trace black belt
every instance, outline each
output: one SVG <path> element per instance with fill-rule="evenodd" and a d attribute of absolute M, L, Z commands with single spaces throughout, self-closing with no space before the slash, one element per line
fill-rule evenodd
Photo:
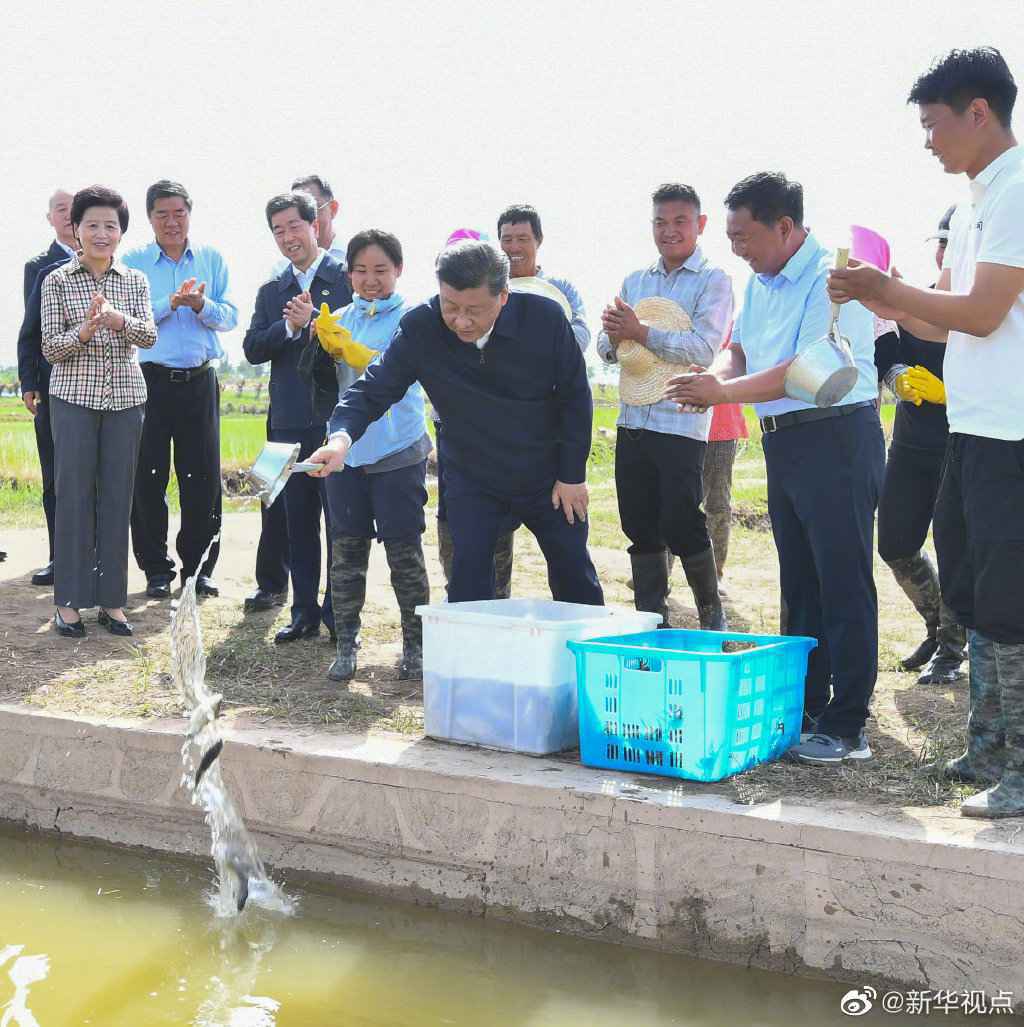
<path fill-rule="evenodd" d="M 799 410 L 775 416 L 770 415 L 760 419 L 762 433 L 771 433 L 787 427 L 837 417 L 848 416 L 863 408 L 876 406 L 874 400 L 869 400 L 851 404 L 822 408 L 815 408 Z"/>
<path fill-rule="evenodd" d="M 155 368 L 165 373 L 171 383 L 187 383 L 207 371 L 212 364 L 209 360 L 196 367 L 183 369 L 170 367 L 150 361 L 144 362 L 143 367 Z"/>

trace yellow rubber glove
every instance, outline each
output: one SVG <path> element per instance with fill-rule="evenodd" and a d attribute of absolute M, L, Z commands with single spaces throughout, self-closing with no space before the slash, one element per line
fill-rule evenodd
<path fill-rule="evenodd" d="M 911 378 L 911 368 L 897 375 L 894 381 L 895 391 L 898 398 L 918 406 L 923 402 L 922 398 L 915 388 Z"/>
<path fill-rule="evenodd" d="M 355 341 L 350 331 L 336 320 L 338 314 L 332 314 L 327 304 L 323 302 L 319 314 L 314 322 L 318 339 L 322 348 L 335 360 L 342 360 L 358 373 L 362 373 L 379 352 Z"/>
<path fill-rule="evenodd" d="M 912 388 L 925 402 L 940 405 L 946 405 L 946 392 L 942 381 L 925 367 L 918 365 L 909 369 L 906 374 Z"/>

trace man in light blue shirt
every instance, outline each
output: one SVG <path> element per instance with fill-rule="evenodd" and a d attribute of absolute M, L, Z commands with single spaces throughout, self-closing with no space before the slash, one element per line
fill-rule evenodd
<path fill-rule="evenodd" d="M 667 626 L 668 567 L 666 551 L 679 557 L 695 598 L 702 629 L 725 630 L 715 559 L 703 508 L 703 470 L 711 413 L 680 412 L 675 403 L 655 398 L 652 403 L 621 402 L 617 433 L 615 474 L 620 520 L 630 546 L 636 609 L 661 613 Z M 605 363 L 616 363 L 619 343 L 627 339 L 641 344 L 661 361 L 685 371 L 692 365 L 709 366 L 725 339 L 732 319 L 733 299 L 730 276 L 707 260 L 697 243 L 707 221 L 696 192 L 686 184 L 664 184 L 654 192 L 652 226 L 659 258 L 654 265 L 628 275 L 615 302 L 605 309 L 596 349 Z M 640 300 L 653 297 L 671 299 L 688 315 L 692 326 L 681 331 L 642 324 L 633 308 Z"/>
<path fill-rule="evenodd" d="M 205 597 L 219 594 L 211 577 L 219 551 L 219 543 L 210 544 L 220 530 L 222 505 L 220 467 L 219 386 L 213 362 L 224 356 L 217 334 L 235 329 L 239 314 L 230 294 L 228 269 L 220 253 L 211 246 L 194 244 L 190 238 L 191 198 L 182 184 L 161 179 L 146 191 L 147 214 L 154 231 L 155 241 L 124 256 L 125 265 L 142 271 L 149 281 L 158 333 L 157 344 L 139 355 L 148 393 L 131 520 L 134 555 L 147 580 L 147 596 L 166 599 L 177 570 L 168 553 L 168 510 L 166 498 L 172 448 L 180 498 L 181 524 L 176 541 L 182 583 L 198 573 L 197 594 Z"/>
<path fill-rule="evenodd" d="M 858 372 L 857 384 L 838 406 L 819 408 L 785 395 L 785 374 L 796 355 L 828 331 L 832 313 L 825 286 L 833 256 L 803 226 L 803 188 L 780 173 L 758 173 L 736 184 L 727 197 L 727 231 L 734 252 L 753 269 L 730 344 L 705 373 L 674 378 L 666 395 L 680 403 L 706 407 L 720 403 L 753 402 L 761 419 L 767 473 L 769 511 L 779 556 L 782 597 L 788 609 L 787 633 L 816 637 L 819 645 L 810 655 L 806 685 L 804 732 L 792 754 L 806 763 L 830 763 L 871 758 L 863 729 L 877 675 L 877 600 L 873 578 L 873 523 L 884 469 L 884 442 L 875 403 L 877 392 L 873 314 L 857 303 L 843 308 L 839 328 L 850 341 Z"/>

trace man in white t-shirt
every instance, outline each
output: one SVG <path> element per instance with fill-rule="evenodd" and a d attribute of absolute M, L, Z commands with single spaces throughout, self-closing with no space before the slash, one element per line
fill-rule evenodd
<path fill-rule="evenodd" d="M 967 174 L 971 192 L 954 213 L 942 274 L 935 290 L 917 288 L 863 265 L 830 276 L 830 295 L 839 302 L 857 299 L 881 315 L 895 319 L 921 338 L 948 339 L 944 369 L 950 437 L 945 470 L 935 513 L 935 536 L 943 598 L 970 633 L 970 709 L 967 751 L 944 766 L 946 777 L 992 786 L 962 803 L 963 815 L 992 818 L 1024 814 L 1024 395 L 1024 151 L 1010 130 L 1017 88 L 1003 57 L 992 48 L 952 52 L 916 81 L 908 101 L 918 104 L 927 144 L 949 174 Z"/>

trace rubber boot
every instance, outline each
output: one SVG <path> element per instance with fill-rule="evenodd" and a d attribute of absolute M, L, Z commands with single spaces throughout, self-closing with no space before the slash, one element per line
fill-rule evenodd
<path fill-rule="evenodd" d="M 331 572 L 332 598 L 336 636 L 336 657 L 326 674 L 331 681 L 346 682 L 353 678 L 357 669 L 356 657 L 361 613 L 365 600 L 367 571 L 372 539 L 352 536 L 339 536 L 332 540 L 332 561 Z"/>
<path fill-rule="evenodd" d="M 926 637 L 914 651 L 900 662 L 901 668 L 908 671 L 917 670 L 927 665 L 939 648 L 937 634 L 939 626 L 941 599 L 937 572 L 929 557 L 924 552 L 920 551 L 912 556 L 895 559 L 887 562 L 896 580 L 925 622 L 927 633 Z"/>
<path fill-rule="evenodd" d="M 662 617 L 662 627 L 669 627 L 667 600 L 667 586 L 668 582 L 667 563 L 663 550 L 652 553 L 630 553 L 634 588 L 634 604 L 637 611 L 659 613 Z"/>
<path fill-rule="evenodd" d="M 670 550 L 666 549 L 665 554 L 667 566 L 667 584 L 666 595 L 669 596 L 672 592 L 672 584 L 671 579 L 675 561 L 675 556 Z M 634 590 L 634 582 L 631 576 L 626 583 L 626 587 L 631 590 Z"/>
<path fill-rule="evenodd" d="M 681 560 L 685 575 L 694 595 L 701 629 L 727 632 L 728 628 L 718 588 L 718 578 L 713 549 L 710 545 L 704 552 Z"/>
<path fill-rule="evenodd" d="M 947 778 L 972 783 L 990 783 L 999 781 L 1003 773 L 1005 756 L 1005 729 L 1002 710 L 996 650 L 996 643 L 975 631 L 970 631 L 969 636 L 970 667 L 969 672 L 970 704 L 967 735 L 967 749 L 961 756 L 946 763 L 942 772 Z"/>
<path fill-rule="evenodd" d="M 998 818 L 1024 815 L 1024 644 L 1005 644 L 988 641 L 993 648 L 998 677 L 1001 710 L 1004 729 L 1003 771 L 997 785 L 964 801 L 961 807 L 962 815 L 971 817 Z"/>
<path fill-rule="evenodd" d="M 917 680 L 922 684 L 951 684 L 963 678 L 962 664 L 965 658 L 966 633 L 964 628 L 957 622 L 956 617 L 945 603 L 941 601 L 937 634 L 938 649 L 925 670 Z"/>
<path fill-rule="evenodd" d="M 447 520 L 437 520 L 437 530 L 439 553 L 446 589 L 450 582 L 454 549 L 453 541 L 449 525 Z"/>
<path fill-rule="evenodd" d="M 384 544 L 391 575 L 391 580 L 400 611 L 403 645 L 402 655 L 398 670 L 398 680 L 421 679 L 423 668 L 422 626 L 420 618 L 415 611 L 416 606 L 429 604 L 429 586 L 420 535 L 399 539 L 385 539 Z"/>
<path fill-rule="evenodd" d="M 495 549 L 494 566 L 494 573 L 495 587 L 494 594 L 496 599 L 509 599 L 511 594 L 511 580 L 514 552 L 514 531 L 498 538 Z"/>

